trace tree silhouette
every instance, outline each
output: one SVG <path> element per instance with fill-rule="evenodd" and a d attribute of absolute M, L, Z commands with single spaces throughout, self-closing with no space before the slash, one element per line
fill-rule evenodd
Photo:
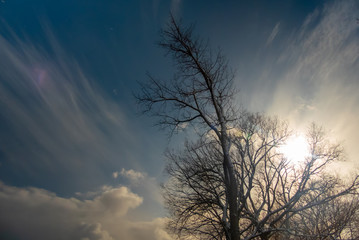
<path fill-rule="evenodd" d="M 346 206 L 338 203 L 348 202 L 352 194 L 357 194 L 358 186 L 358 176 L 347 185 L 339 178 L 327 171 L 327 167 L 333 162 L 341 160 L 342 150 L 340 146 L 328 143 L 322 130 L 314 124 L 308 131 L 308 142 L 311 154 L 298 163 L 294 163 L 287 159 L 280 151 L 280 147 L 290 135 L 286 124 L 275 119 L 256 114 L 243 114 L 235 130 L 230 135 L 233 145 L 230 152 L 237 179 L 238 197 L 239 239 L 267 239 L 271 238 L 284 239 L 329 239 L 345 235 L 345 228 L 349 229 L 352 221 L 358 214 L 358 207 L 355 203 L 348 205 L 341 214 L 336 214 Z M 204 239 L 230 239 L 230 228 L 227 220 L 223 218 L 223 211 L 229 211 L 225 206 L 226 196 L 224 181 L 224 175 L 221 163 L 222 155 L 217 138 L 208 136 L 193 144 L 187 143 L 186 148 L 183 152 L 166 154 L 169 161 L 167 169 L 170 179 L 164 187 L 165 202 L 171 216 L 170 229 L 183 238 L 194 236 Z M 313 217 L 315 212 L 321 214 L 321 219 Z M 311 230 L 315 225 L 318 231 Z"/>
<path fill-rule="evenodd" d="M 248 239 L 291 238 L 318 237 L 318 234 L 305 232 L 305 227 L 297 228 L 299 219 L 303 219 L 310 209 L 314 209 L 357 192 L 359 184 L 357 176 L 348 184 L 344 184 L 341 180 L 326 171 L 328 164 L 342 159 L 342 148 L 338 145 L 332 145 L 326 142 L 324 132 L 314 124 L 309 130 L 307 137 L 311 153 L 300 164 L 294 165 L 280 152 L 280 148 L 291 134 L 285 122 L 259 114 L 253 114 L 243 111 L 239 112 L 234 101 L 236 91 L 233 87 L 233 75 L 223 55 L 219 52 L 213 53 L 207 43 L 193 36 L 193 27 L 184 28 L 172 18 L 170 22 L 161 33 L 162 41 L 158 44 L 167 51 L 174 61 L 177 71 L 174 77 L 163 82 L 149 75 L 149 81 L 143 84 L 140 93 L 136 96 L 144 111 L 156 117 L 160 126 L 169 127 L 171 134 L 186 125 L 202 130 L 196 143 L 187 143 L 184 151 L 177 153 L 167 152 L 169 181 L 164 186 L 165 203 L 172 217 L 168 227 L 180 238 L 221 239 L 233 240 Z"/>
<path fill-rule="evenodd" d="M 228 226 L 231 239 L 238 239 L 239 235 L 239 227 L 237 210 L 238 206 L 237 198 L 238 192 L 237 185 L 237 179 L 235 175 L 234 168 L 229 152 L 231 147 L 231 142 L 228 135 L 228 131 L 230 127 L 230 122 L 234 121 L 236 117 L 236 112 L 233 103 L 233 98 L 235 91 L 233 88 L 233 75 L 229 69 L 226 60 L 221 52 L 213 53 L 203 41 L 194 38 L 192 34 L 192 28 L 182 28 L 172 17 L 168 27 L 161 32 L 162 40 L 159 45 L 167 50 L 173 59 L 178 71 L 176 76 L 169 81 L 160 81 L 150 76 L 147 84 L 142 85 L 142 92 L 136 97 L 143 106 L 145 112 L 150 112 L 159 119 L 159 124 L 163 126 L 169 126 L 173 131 L 183 124 L 188 123 L 194 124 L 214 131 L 219 140 L 222 153 L 222 160 L 226 198 L 225 208 L 228 208 L 229 219 Z M 227 219 L 227 211 L 223 211 L 222 219 Z"/>

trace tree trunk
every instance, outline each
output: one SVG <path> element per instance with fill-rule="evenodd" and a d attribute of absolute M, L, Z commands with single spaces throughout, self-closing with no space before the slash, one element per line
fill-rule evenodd
<path fill-rule="evenodd" d="M 239 240 L 239 221 L 238 214 L 237 191 L 237 183 L 236 185 L 234 181 L 233 183 L 234 174 L 230 172 L 230 176 L 229 193 L 229 202 L 230 220 L 230 224 L 231 240 Z"/>
<path fill-rule="evenodd" d="M 237 199 L 238 193 L 238 186 L 232 162 L 231 161 L 229 153 L 230 146 L 230 142 L 225 132 L 224 134 L 226 135 L 222 136 L 221 142 L 224 160 L 223 158 L 223 167 L 225 178 L 226 184 L 225 182 L 227 198 L 229 206 L 230 233 L 230 240 L 239 240 L 239 228 L 238 207 L 238 203 Z"/>

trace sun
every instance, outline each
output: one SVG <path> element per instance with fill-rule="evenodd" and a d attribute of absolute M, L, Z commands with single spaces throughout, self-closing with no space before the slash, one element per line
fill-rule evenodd
<path fill-rule="evenodd" d="M 308 143 L 304 136 L 300 134 L 299 134 L 289 137 L 288 139 L 285 143 L 285 144 L 280 147 L 279 150 L 289 161 L 294 162 L 298 162 L 303 161 L 308 155 L 309 157 L 309 150 Z"/>

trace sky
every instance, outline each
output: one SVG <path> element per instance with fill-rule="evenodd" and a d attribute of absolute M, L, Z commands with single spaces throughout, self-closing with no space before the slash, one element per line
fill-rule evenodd
<path fill-rule="evenodd" d="M 170 140 L 165 132 L 153 126 L 155 120 L 141 114 L 132 93 L 139 92 L 138 82 L 146 81 L 148 72 L 162 79 L 170 79 L 174 72 L 171 60 L 157 45 L 160 29 L 165 26 L 171 13 L 185 25 L 195 24 L 195 34 L 209 41 L 213 48 L 222 50 L 236 74 L 234 83 L 240 90 L 236 101 L 250 111 L 260 112 L 287 120 L 294 129 L 301 133 L 313 121 L 324 127 L 332 139 L 343 144 L 348 160 L 339 166 L 346 171 L 355 171 L 359 165 L 359 123 L 359 2 L 354 0 L 328 1 L 310 0 L 256 1 L 124 0 L 85 1 L 1 0 L 0 5 L 0 239 L 79 239 L 98 240 L 121 239 L 135 240 L 139 239 L 168 240 L 172 238 L 163 229 L 167 214 L 163 207 L 159 185 L 166 180 L 163 170 L 165 166 L 164 152 L 168 147 L 183 147 L 183 138 L 175 135 Z"/>

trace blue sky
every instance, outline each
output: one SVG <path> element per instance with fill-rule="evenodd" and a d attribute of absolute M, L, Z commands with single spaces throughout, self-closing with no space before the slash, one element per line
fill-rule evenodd
<path fill-rule="evenodd" d="M 289 121 L 292 127 L 301 132 L 312 120 L 324 126 L 332 137 L 344 144 L 349 162 L 341 164 L 339 169 L 351 169 L 359 163 L 358 135 L 359 129 L 359 22 L 359 5 L 357 1 L 190 1 L 183 0 L 90 1 L 36 1 L 2 0 L 0 4 L 0 216 L 0 239 L 7 239 L 134 239 L 171 239 L 163 229 L 166 213 L 162 206 L 158 184 L 164 180 L 163 169 L 165 164 L 163 153 L 167 147 L 182 147 L 182 136 L 168 140 L 165 132 L 153 127 L 154 120 L 146 116 L 141 116 L 132 93 L 138 91 L 138 81 L 145 81 L 147 72 L 164 79 L 172 77 L 173 67 L 171 61 L 155 43 L 159 40 L 159 31 L 168 22 L 170 11 L 185 24 L 195 23 L 195 33 L 210 41 L 212 48 L 220 47 L 236 73 L 235 83 L 240 90 L 237 102 L 250 110 L 276 115 Z"/>

